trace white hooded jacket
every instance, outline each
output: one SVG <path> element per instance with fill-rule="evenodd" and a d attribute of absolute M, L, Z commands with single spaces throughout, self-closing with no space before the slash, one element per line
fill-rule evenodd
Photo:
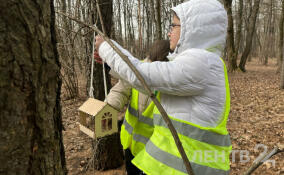
<path fill-rule="evenodd" d="M 222 115 L 226 98 L 226 93 L 224 67 L 222 60 L 220 59 L 220 55 L 225 43 L 227 24 L 227 14 L 223 7 L 223 5 L 216 0 L 191 0 L 173 8 L 180 20 L 181 24 L 181 33 L 179 41 L 174 53 L 169 56 L 170 62 L 162 62 L 144 63 L 135 58 L 126 50 L 114 42 L 129 58 L 133 64 L 143 76 L 147 83 L 154 92 L 156 90 L 161 92 L 161 104 L 169 115 L 176 118 L 206 127 L 215 127 L 222 119 Z M 130 68 L 111 47 L 107 42 L 103 42 L 99 49 L 99 54 L 104 61 L 125 80 L 137 89 L 143 91 L 143 87 Z"/>

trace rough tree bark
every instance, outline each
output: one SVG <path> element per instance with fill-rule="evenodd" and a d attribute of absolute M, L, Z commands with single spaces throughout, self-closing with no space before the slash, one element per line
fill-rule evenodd
<path fill-rule="evenodd" d="M 259 5 L 261 0 L 255 0 L 254 3 L 250 20 L 248 25 L 248 33 L 246 37 L 246 45 L 243 53 L 241 57 L 241 61 L 240 62 L 239 67 L 241 71 L 246 72 L 245 66 L 246 64 L 247 59 L 251 51 L 252 42 L 254 34 L 256 21 L 258 14 L 259 9 Z"/>
<path fill-rule="evenodd" d="M 119 133 L 114 133 L 114 134 L 107 136 L 98 139 L 93 141 L 94 160 L 93 158 L 94 164 L 94 168 L 98 170 L 103 170 L 117 168 L 123 164 L 123 154 L 122 147 L 120 141 Z M 101 0 L 97 2 L 99 2 L 105 30 L 107 36 L 111 36 L 112 22 L 112 16 L 113 12 L 112 7 L 112 0 Z M 96 64 L 94 71 L 94 85 L 93 83 L 94 89 L 94 97 L 100 100 L 104 100 L 104 88 L 102 70 L 102 65 Z M 107 80 L 108 92 L 111 87 L 110 77 L 107 70 L 106 74 L 107 76 Z M 97 26 L 102 32 L 102 26 L 99 19 L 98 20 Z"/>
<path fill-rule="evenodd" d="M 232 12 L 232 0 L 224 0 L 224 6 L 227 12 L 228 18 L 228 26 L 227 30 L 226 49 L 227 54 L 226 55 L 229 61 L 228 68 L 229 71 L 232 72 L 237 69 L 237 67 L 236 60 L 234 56 L 235 56 L 234 36 L 234 30 Z"/>
<path fill-rule="evenodd" d="M 0 4 L 0 57 L 1 61 L 0 66 L 0 141 L 0 174 L 66 174 L 64 148 L 62 140 L 62 125 L 60 99 L 61 88 L 60 67 L 56 45 L 54 4 L 53 0 L 48 1 L 38 0 L 31 1 L 27 0 L 20 0 L 8 1 L 2 0 Z"/>

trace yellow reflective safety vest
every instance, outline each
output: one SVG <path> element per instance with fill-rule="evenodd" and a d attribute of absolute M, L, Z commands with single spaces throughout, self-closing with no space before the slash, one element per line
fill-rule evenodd
<path fill-rule="evenodd" d="M 232 149 L 230 137 L 226 128 L 226 125 L 230 109 L 230 93 L 226 67 L 223 61 L 224 66 L 226 93 L 226 101 L 224 106 L 223 119 L 217 127 L 203 127 L 199 125 L 174 118 L 169 116 L 175 128 L 182 143 L 184 149 L 191 164 L 191 166 L 195 175 L 225 175 L 229 174 L 230 164 L 229 156 Z M 157 108 L 155 107 L 153 112 L 154 114 L 154 131 L 146 145 L 146 146 L 131 162 L 148 175 L 182 175 L 187 174 L 187 172 L 182 159 L 171 133 Z"/>
<path fill-rule="evenodd" d="M 121 128 L 121 134 L 120 136 L 123 149 L 125 149 L 129 148 L 134 156 L 136 156 L 141 150 L 145 148 L 145 145 L 148 141 L 152 134 L 154 129 L 153 120 L 153 111 L 155 104 L 152 102 L 147 106 L 143 112 L 139 114 L 138 108 L 139 104 L 139 98 L 138 100 L 139 95 L 139 91 L 133 88 L 132 89 L 131 100 L 127 110 L 125 116 L 123 124 Z"/>

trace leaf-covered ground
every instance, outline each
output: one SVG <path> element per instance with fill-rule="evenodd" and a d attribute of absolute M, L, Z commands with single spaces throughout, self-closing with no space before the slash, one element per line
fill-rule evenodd
<path fill-rule="evenodd" d="M 275 61 L 270 62 L 269 66 L 263 66 L 255 60 L 247 64 L 247 73 L 240 73 L 240 72 L 229 74 L 229 79 L 231 90 L 231 110 L 228 123 L 228 128 L 232 141 L 235 152 L 235 163 L 231 163 L 232 170 L 231 174 L 241 174 L 261 152 L 265 151 L 261 145 L 257 150 L 257 144 L 262 144 L 266 146 L 269 151 L 278 144 L 284 144 L 284 90 L 279 90 L 280 79 L 278 74 L 275 74 L 276 70 Z M 267 163 L 256 170 L 255 174 L 269 174 L 273 175 L 284 174 L 284 152 L 271 158 L 275 160 L 275 167 L 271 164 Z M 240 152 L 236 150 L 247 150 L 251 161 L 244 163 L 240 163 Z M 243 155 L 246 151 L 242 151 Z"/>
<path fill-rule="evenodd" d="M 242 174 L 252 163 L 252 161 L 256 159 L 260 153 L 264 152 L 266 147 L 268 152 L 278 144 L 284 144 L 284 90 L 279 90 L 279 84 L 280 80 L 279 76 L 276 72 L 275 60 L 270 61 L 268 66 L 264 66 L 256 59 L 251 62 L 248 62 L 246 67 L 247 71 L 246 73 L 237 72 L 233 73 L 229 73 L 229 79 L 231 90 L 231 110 L 228 122 L 228 129 L 231 136 L 234 153 L 231 156 L 231 174 L 234 175 Z M 116 175 L 124 175 L 124 166 L 117 169 L 101 172 L 93 171 L 90 167 L 86 173 L 83 169 L 87 166 L 92 154 L 91 149 L 91 142 L 89 138 L 82 134 L 78 134 L 78 130 L 75 124 L 78 118 L 77 108 L 83 103 L 86 98 L 64 101 L 63 97 L 62 104 L 63 122 L 65 129 L 63 133 L 67 166 L 70 175 L 81 174 Z M 280 153 L 270 159 L 274 163 L 266 163 L 257 169 L 253 174 L 276 175 L 284 175 L 284 153 Z"/>

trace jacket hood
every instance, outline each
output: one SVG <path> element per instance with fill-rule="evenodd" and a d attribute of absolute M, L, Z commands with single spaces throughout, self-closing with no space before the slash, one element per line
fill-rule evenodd
<path fill-rule="evenodd" d="M 178 42 L 177 46 L 173 54 L 169 56 L 169 59 L 175 55 L 184 51 L 192 48 L 205 49 L 208 51 L 216 53 L 220 56 L 224 48 L 226 39 L 227 27 L 227 14 L 222 4 L 216 0 L 191 0 L 172 8 L 172 10 L 176 13 L 180 20 L 181 26 L 181 31 L 180 38 Z"/>

